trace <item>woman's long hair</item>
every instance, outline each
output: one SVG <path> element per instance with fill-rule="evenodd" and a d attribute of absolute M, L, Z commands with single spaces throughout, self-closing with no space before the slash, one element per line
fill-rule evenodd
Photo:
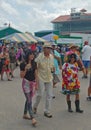
<path fill-rule="evenodd" d="M 26 54 L 25 59 L 26 64 L 30 63 L 29 62 L 29 56 L 33 54 L 34 56 L 34 54 L 31 50 Z M 34 58 L 31 62 L 32 68 L 34 64 Z"/>
<path fill-rule="evenodd" d="M 74 62 L 78 61 L 77 60 L 77 56 L 74 52 L 73 54 L 68 55 L 68 62 L 70 63 L 71 62 L 71 58 L 74 57 L 75 61 Z"/>

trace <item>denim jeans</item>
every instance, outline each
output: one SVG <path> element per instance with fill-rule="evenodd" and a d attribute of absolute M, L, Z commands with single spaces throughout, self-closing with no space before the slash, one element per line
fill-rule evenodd
<path fill-rule="evenodd" d="M 34 116 L 32 109 L 32 92 L 29 93 L 24 93 L 26 98 L 24 110 L 24 114 L 28 114 L 26 113 L 29 112 L 29 114 L 31 117 L 32 119 Z"/>

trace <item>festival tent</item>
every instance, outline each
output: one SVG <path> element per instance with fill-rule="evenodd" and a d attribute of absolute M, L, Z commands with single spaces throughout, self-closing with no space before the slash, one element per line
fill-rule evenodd
<path fill-rule="evenodd" d="M 35 36 L 35 39 L 39 42 L 44 43 L 48 41 L 44 39 L 39 37 Z"/>
<path fill-rule="evenodd" d="M 54 36 L 58 36 L 56 34 L 52 33 L 49 34 L 42 37 L 42 38 L 49 42 L 55 42 L 54 37 Z"/>
<path fill-rule="evenodd" d="M 37 41 L 33 36 L 27 33 L 16 33 L 12 34 L 2 38 L 1 40 L 4 40 L 10 42 L 14 42 L 19 43 L 23 42 L 32 43 L 36 43 Z"/>
<path fill-rule="evenodd" d="M 35 40 L 36 38 L 37 42 L 43 42 L 41 43 L 48 42 L 46 40 L 40 37 L 32 35 L 32 33 L 28 32 L 25 33 L 30 36 L 32 36 Z"/>
<path fill-rule="evenodd" d="M 46 35 L 41 38 L 43 38 L 48 41 L 53 43 L 53 42 L 57 44 L 69 44 L 73 43 L 79 46 L 83 45 L 82 44 L 82 37 L 75 37 L 67 36 L 57 35 L 53 33 Z"/>
<path fill-rule="evenodd" d="M 37 42 L 36 38 L 31 34 L 33 33 L 29 33 L 25 32 L 27 33 L 23 33 L 26 38 L 32 43 L 37 43 Z"/>
<path fill-rule="evenodd" d="M 10 35 L 14 33 L 21 33 L 21 31 L 15 29 L 9 26 L 10 27 L 0 27 L 0 38 L 2 38 L 6 36 Z"/>

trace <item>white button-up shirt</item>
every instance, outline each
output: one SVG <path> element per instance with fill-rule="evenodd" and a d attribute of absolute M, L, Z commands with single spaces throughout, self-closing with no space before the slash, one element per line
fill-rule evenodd
<path fill-rule="evenodd" d="M 38 69 L 38 77 L 45 82 L 49 82 L 53 80 L 52 72 L 51 72 L 54 66 L 54 58 L 52 54 L 49 54 L 49 57 L 46 57 L 43 52 L 39 54 L 39 55 L 35 60 L 36 63 L 37 61 Z"/>

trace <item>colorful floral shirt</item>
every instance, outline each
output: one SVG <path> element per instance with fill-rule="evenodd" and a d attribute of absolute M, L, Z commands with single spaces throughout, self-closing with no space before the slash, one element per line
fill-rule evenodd
<path fill-rule="evenodd" d="M 79 80 L 78 79 L 78 64 L 76 63 L 72 64 L 68 63 L 64 63 L 62 67 L 62 93 L 65 94 L 77 94 L 79 92 L 80 84 Z"/>

